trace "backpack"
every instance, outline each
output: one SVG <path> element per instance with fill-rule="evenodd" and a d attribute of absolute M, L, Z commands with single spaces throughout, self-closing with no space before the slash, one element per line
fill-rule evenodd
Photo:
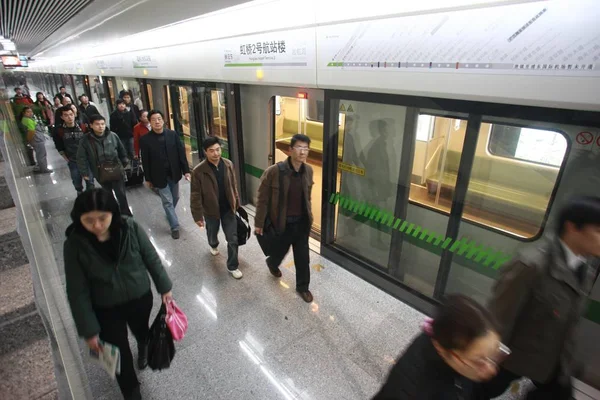
<path fill-rule="evenodd" d="M 251 235 L 251 228 L 249 223 L 247 211 L 241 207 L 236 211 L 237 230 L 238 242 L 239 246 L 246 244 Z"/>

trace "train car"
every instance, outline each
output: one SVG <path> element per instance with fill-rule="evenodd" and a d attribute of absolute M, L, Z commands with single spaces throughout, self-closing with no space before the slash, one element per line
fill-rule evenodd
<path fill-rule="evenodd" d="M 103 113 L 109 114 L 121 92 L 130 91 L 141 106 L 166 111 L 169 125 L 183 135 L 191 167 L 204 158 L 198 143 L 209 135 L 221 137 L 227 157 L 234 161 L 244 202 L 251 208 L 262 171 L 289 154 L 289 139 L 297 132 L 312 138 L 309 161 L 315 169 L 313 236 L 322 255 L 426 313 L 445 293 L 462 292 L 486 303 L 499 268 L 525 246 L 533 246 L 554 231 L 555 213 L 569 197 L 579 194 L 600 195 L 600 9 L 594 0 L 550 1 L 462 1 L 437 2 L 372 2 L 361 5 L 344 1 L 306 2 L 279 1 L 252 2 L 124 38 L 92 45 L 92 38 L 101 37 L 130 14 L 102 24 L 83 12 L 81 21 L 92 28 L 37 57 L 26 73 L 28 84 L 50 94 L 65 82 L 74 94 L 88 93 Z M 590 295 L 590 306 L 580 329 L 580 357 L 587 367 L 578 380 L 600 389 L 600 349 L 595 342 L 600 333 L 600 285 L 597 281 Z"/>

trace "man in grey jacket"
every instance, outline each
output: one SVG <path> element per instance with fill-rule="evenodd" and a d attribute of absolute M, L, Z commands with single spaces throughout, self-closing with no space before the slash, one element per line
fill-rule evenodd
<path fill-rule="evenodd" d="M 102 188 L 114 193 L 119 204 L 122 214 L 131 216 L 132 214 L 129 208 L 125 192 L 125 185 L 123 173 L 118 180 L 103 181 L 100 173 L 101 163 L 113 161 L 120 162 L 124 167 L 129 163 L 125 148 L 117 135 L 106 128 L 105 118 L 100 115 L 94 115 L 90 120 L 90 125 L 92 129 L 91 133 L 86 135 L 81 141 L 77 153 L 77 163 L 80 173 L 86 181 L 93 180 L 95 176 Z M 92 169 L 92 174 L 90 174 L 90 165 Z"/>
<path fill-rule="evenodd" d="M 592 287 L 595 274 L 585 259 L 600 256 L 600 197 L 582 197 L 571 200 L 560 211 L 557 221 L 557 237 L 550 238 L 538 248 L 526 251 L 503 269 L 494 289 L 490 310 L 499 323 L 502 339 L 512 351 L 497 376 L 485 385 L 487 397 L 491 399 L 502 394 L 514 380 L 524 377 L 530 378 L 537 388 L 527 395 L 527 399 L 570 400 L 572 395 L 571 377 L 580 367 L 575 359 L 575 329 L 585 309 L 586 301 Z"/>

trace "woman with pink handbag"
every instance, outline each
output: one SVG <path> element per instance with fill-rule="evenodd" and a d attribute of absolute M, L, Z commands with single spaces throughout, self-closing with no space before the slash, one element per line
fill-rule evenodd
<path fill-rule="evenodd" d="M 102 352 L 102 343 L 109 343 L 119 348 L 121 363 L 117 381 L 125 399 L 141 400 L 140 383 L 137 378 L 128 339 L 127 326 L 131 329 L 138 343 L 138 366 L 141 370 L 147 366 L 147 347 L 149 335 L 149 319 L 153 303 L 150 276 L 165 305 L 172 304 L 171 282 L 155 249 L 142 227 L 130 217 L 121 215 L 118 204 L 111 193 L 103 189 L 95 189 L 85 192 L 77 198 L 71 216 L 73 222 L 66 231 L 67 237 L 64 246 L 65 272 L 68 300 L 79 335 L 84 337 L 89 348 L 96 354 Z"/>

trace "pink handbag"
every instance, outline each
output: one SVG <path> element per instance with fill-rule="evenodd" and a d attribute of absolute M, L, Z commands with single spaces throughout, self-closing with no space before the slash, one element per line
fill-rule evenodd
<path fill-rule="evenodd" d="M 186 316 L 180 308 L 176 304 L 172 299 L 167 305 L 167 313 L 166 322 L 173 337 L 174 341 L 179 341 L 183 339 L 187 330 L 188 325 L 188 321 Z"/>

